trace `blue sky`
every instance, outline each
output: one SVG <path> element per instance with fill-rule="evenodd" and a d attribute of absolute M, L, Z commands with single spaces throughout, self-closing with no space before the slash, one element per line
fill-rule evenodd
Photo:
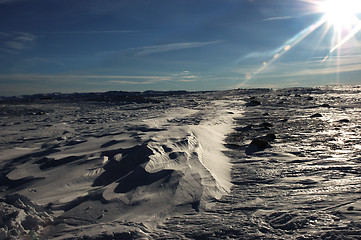
<path fill-rule="evenodd" d="M 323 15 L 315 10 L 316 6 L 308 0 L 75 0 L 0 0 L 0 95 L 4 96 L 37 93 L 62 92 L 81 92 L 119 90 L 130 91 L 159 90 L 220 90 L 236 88 L 313 86 L 340 83 L 347 84 L 361 84 L 361 34 L 357 31 L 352 38 L 332 53 L 329 52 L 335 44 L 335 30 L 326 23 L 314 29 L 309 27 L 319 22 Z M 341 37 L 347 36 L 347 30 L 343 30 Z M 323 61 L 328 54 L 327 60 Z"/>

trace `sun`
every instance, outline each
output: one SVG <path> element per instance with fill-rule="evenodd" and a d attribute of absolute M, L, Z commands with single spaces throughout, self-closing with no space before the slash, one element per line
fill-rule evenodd
<path fill-rule="evenodd" d="M 324 14 L 325 21 L 329 24 L 337 29 L 345 28 L 350 29 L 354 26 L 359 23 L 360 20 L 357 16 L 357 14 L 361 13 L 361 0 L 326 0 L 319 3 L 319 11 Z"/>
<path fill-rule="evenodd" d="M 353 42 L 349 42 L 352 40 L 361 32 L 361 0 L 294 0 L 307 5 L 306 10 L 301 16 L 316 15 L 320 18 L 294 35 L 294 36 L 285 41 L 285 43 L 272 51 L 273 55 L 268 62 L 263 60 L 262 66 L 252 73 L 246 73 L 244 83 L 261 73 L 270 66 L 287 52 L 317 30 L 321 29 L 318 41 L 319 42 L 314 44 L 319 44 L 327 37 L 331 37 L 329 42 L 330 46 L 329 51 L 326 56 L 322 58 L 321 63 L 325 62 L 335 54 L 336 54 L 336 58 L 337 70 L 339 73 L 342 53 L 341 48 L 347 43 L 349 43 L 349 48 L 359 48 L 360 41 L 357 39 Z M 333 34 L 329 34 L 330 31 Z"/>

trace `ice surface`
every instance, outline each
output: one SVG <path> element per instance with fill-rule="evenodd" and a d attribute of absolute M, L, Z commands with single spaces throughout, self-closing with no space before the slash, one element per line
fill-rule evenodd
<path fill-rule="evenodd" d="M 192 93 L 181 92 L 157 93 L 120 97 L 116 93 L 44 97 L 33 97 L 21 100 L 5 99 L 1 103 L 0 169 L 0 200 L 2 217 L 0 223 L 0 239 L 15 237 L 50 239 L 265 239 L 358 239 L 361 234 L 360 155 L 360 87 L 337 87 L 284 89 L 280 90 L 264 89 Z M 253 147 L 254 139 L 261 139 L 268 147 Z"/>

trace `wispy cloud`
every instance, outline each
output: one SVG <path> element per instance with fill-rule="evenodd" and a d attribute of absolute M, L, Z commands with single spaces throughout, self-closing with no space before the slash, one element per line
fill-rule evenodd
<path fill-rule="evenodd" d="M 105 81 L 111 83 L 119 83 L 140 84 L 148 84 L 153 83 L 159 81 L 164 81 L 171 80 L 173 77 L 161 76 L 136 76 L 114 75 L 85 75 L 63 74 L 56 75 L 44 74 L 0 74 L 0 80 L 5 81 L 15 80 L 22 81 L 42 81 L 47 80 L 45 81 L 62 82 L 67 82 L 83 80 L 90 80 Z M 134 81 L 136 80 L 148 80 L 146 81 Z"/>
<path fill-rule="evenodd" d="M 80 31 L 52 31 L 42 32 L 38 32 L 36 33 L 51 34 L 119 34 L 136 33 L 141 31 L 139 30 L 94 30 L 82 31 L 78 30 Z"/>
<path fill-rule="evenodd" d="M 272 71 L 268 73 L 267 77 L 274 78 L 285 77 L 289 78 L 294 77 L 305 77 L 327 75 L 331 75 L 341 73 L 354 72 L 361 71 L 361 65 L 360 58 L 361 60 L 361 55 L 356 55 L 352 56 L 336 57 L 328 60 L 327 64 L 321 63 L 318 59 L 314 61 L 302 62 L 283 63 L 277 68 L 272 69 Z"/>
<path fill-rule="evenodd" d="M 19 53 L 19 52 L 32 46 L 35 41 L 37 40 L 37 36 L 35 34 L 24 32 L 15 32 L 9 33 L 1 32 L 0 35 L 0 50 L 10 53 Z"/>
<path fill-rule="evenodd" d="M 354 72 L 361 71 L 361 55 L 355 55 L 351 56 L 347 56 L 339 57 L 336 56 L 331 59 L 329 59 L 327 63 L 321 63 L 320 58 L 311 61 L 301 62 L 294 62 L 280 63 L 269 68 L 265 72 L 261 74 L 269 79 L 274 78 L 305 78 L 305 79 L 313 77 L 331 75 L 342 73 Z M 237 70 L 240 74 L 244 74 L 250 71 L 250 69 Z M 259 77 L 262 78 L 262 76 Z"/>
<path fill-rule="evenodd" d="M 198 42 L 188 42 L 174 43 L 159 45 L 155 45 L 139 47 L 130 48 L 119 50 L 103 51 L 98 53 L 97 56 L 103 57 L 116 56 L 122 55 L 131 56 L 145 56 L 153 54 L 170 52 L 173 51 L 177 51 L 185 49 L 197 48 L 204 47 L 210 45 L 217 44 L 223 42 L 220 40 L 216 41 Z"/>
<path fill-rule="evenodd" d="M 9 41 L 5 43 L 5 46 L 11 49 L 16 50 L 21 50 L 25 48 L 25 46 L 24 42 L 16 41 Z"/>
<path fill-rule="evenodd" d="M 184 71 L 180 73 L 171 74 L 163 76 L 151 76 L 143 75 L 145 76 L 113 75 L 87 75 L 65 74 L 54 75 L 48 74 L 0 74 L 0 82 L 5 83 L 11 81 L 34 82 L 43 82 L 41 81 L 51 82 L 68 83 L 80 81 L 87 82 L 93 82 L 115 84 L 145 85 L 154 84 L 160 82 L 193 82 L 197 81 L 202 78 L 200 75 L 192 74 L 188 71 Z"/>
<path fill-rule="evenodd" d="M 0 37 L 7 37 L 11 34 L 5 32 L 0 32 Z"/>
<path fill-rule="evenodd" d="M 124 81 L 118 80 L 116 81 L 108 81 L 108 83 L 123 84 L 138 85 L 147 85 L 155 83 L 152 81 L 139 81 L 141 82 L 135 81 Z"/>
<path fill-rule="evenodd" d="M 151 55 L 149 54 L 161 53 L 185 49 L 202 47 L 206 46 L 220 43 L 222 41 L 209 41 L 205 42 L 189 42 L 175 43 L 160 45 L 148 46 L 137 48 L 133 48 L 129 50 L 134 50 L 138 53 L 135 54 L 138 56 Z"/>
<path fill-rule="evenodd" d="M 281 47 L 274 49 L 266 51 L 261 52 L 259 51 L 253 52 L 246 55 L 238 59 L 236 62 L 238 64 L 243 61 L 252 58 L 259 58 L 272 57 L 276 54 L 283 50 L 284 48 L 282 45 Z"/>
<path fill-rule="evenodd" d="M 201 77 L 199 74 L 193 74 L 189 71 L 184 71 L 182 72 L 173 74 L 172 77 L 175 81 L 182 82 L 194 82 L 198 81 Z"/>
<path fill-rule="evenodd" d="M 234 88 L 252 86 L 260 82 L 263 84 L 268 84 L 263 81 L 275 82 L 275 78 L 280 86 L 295 85 L 308 85 L 323 81 L 328 81 L 339 74 L 352 74 L 357 80 L 361 70 L 361 55 L 350 55 L 346 56 L 333 56 L 326 63 L 321 63 L 322 57 L 316 58 L 310 61 L 297 61 L 283 62 L 270 66 L 261 73 L 251 83 L 247 75 L 258 71 L 259 68 L 253 65 L 243 66 L 231 72 L 239 74 L 238 84 L 235 84 Z M 341 76 L 340 80 L 342 80 Z"/>
<path fill-rule="evenodd" d="M 262 20 L 265 21 L 271 21 L 282 20 L 293 19 L 296 17 L 288 16 L 285 16 L 281 17 L 275 17 L 264 19 Z"/>
<path fill-rule="evenodd" d="M 351 72 L 361 71 L 361 63 L 356 64 L 345 65 L 338 67 L 332 66 L 324 67 L 320 67 L 311 69 L 305 69 L 296 71 L 280 73 L 278 74 L 270 74 L 269 77 L 272 78 L 277 78 L 284 77 L 282 78 L 289 77 L 304 77 L 311 76 L 330 75 L 334 75 L 332 74 Z"/>
<path fill-rule="evenodd" d="M 5 48 L 1 48 L 0 46 L 0 52 L 2 52 L 10 54 L 17 54 L 18 52 L 19 51 L 15 51 L 11 49 Z"/>

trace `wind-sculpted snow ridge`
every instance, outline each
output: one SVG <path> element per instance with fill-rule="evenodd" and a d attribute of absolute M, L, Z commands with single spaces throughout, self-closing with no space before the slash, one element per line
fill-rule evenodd
<path fill-rule="evenodd" d="M 233 166 L 231 175 L 233 186 L 230 193 L 226 195 L 210 210 L 198 213 L 169 218 L 161 227 L 164 231 L 159 231 L 158 238 L 171 238 L 174 232 L 179 233 L 176 238 L 181 240 L 183 236 L 189 239 L 345 239 L 360 239 L 361 233 L 361 195 L 359 190 L 361 186 L 360 170 L 360 130 L 361 122 L 358 116 L 361 111 L 359 87 L 329 87 L 313 89 L 285 89 L 273 91 L 254 92 L 243 98 L 248 103 L 256 100 L 259 104 L 245 104 L 243 116 L 235 119 L 237 126 L 227 139 L 229 150 L 226 154 L 230 157 Z"/>
<path fill-rule="evenodd" d="M 28 102 L 18 101 L 0 104 L 0 207 L 0 239 L 22 238 L 57 239 L 281 239 L 293 240 L 320 239 L 360 239 L 361 233 L 361 169 L 360 164 L 361 142 L 361 103 L 360 86 L 329 86 L 320 88 L 264 89 L 237 90 L 217 92 L 165 94 L 147 94 L 147 101 L 108 102 L 104 100 L 72 102 L 61 100 L 40 99 Z"/>
<path fill-rule="evenodd" d="M 100 239 L 137 239 L 143 237 L 150 238 L 149 233 L 168 216 L 180 214 L 190 211 L 199 212 L 212 207 L 214 203 L 231 189 L 229 160 L 223 153 L 225 135 L 231 131 L 234 116 L 228 113 L 228 102 L 211 95 L 209 100 L 186 98 L 179 98 L 176 106 L 167 95 L 162 104 L 137 103 L 111 106 L 97 103 L 67 103 L 55 101 L 50 104 L 47 99 L 28 104 L 20 103 L 1 105 L 8 112 L 2 119 L 3 133 L 1 151 L 0 199 L 14 213 L 9 215 L 8 223 L 0 222 L 1 240 L 13 237 L 37 237 L 45 239 Z M 49 216 L 50 220 L 38 220 L 29 227 L 26 221 L 29 217 L 16 217 L 23 214 L 16 204 L 4 200 L 10 196 L 20 196 L 25 203 L 43 206 L 44 210 L 34 214 Z"/>

